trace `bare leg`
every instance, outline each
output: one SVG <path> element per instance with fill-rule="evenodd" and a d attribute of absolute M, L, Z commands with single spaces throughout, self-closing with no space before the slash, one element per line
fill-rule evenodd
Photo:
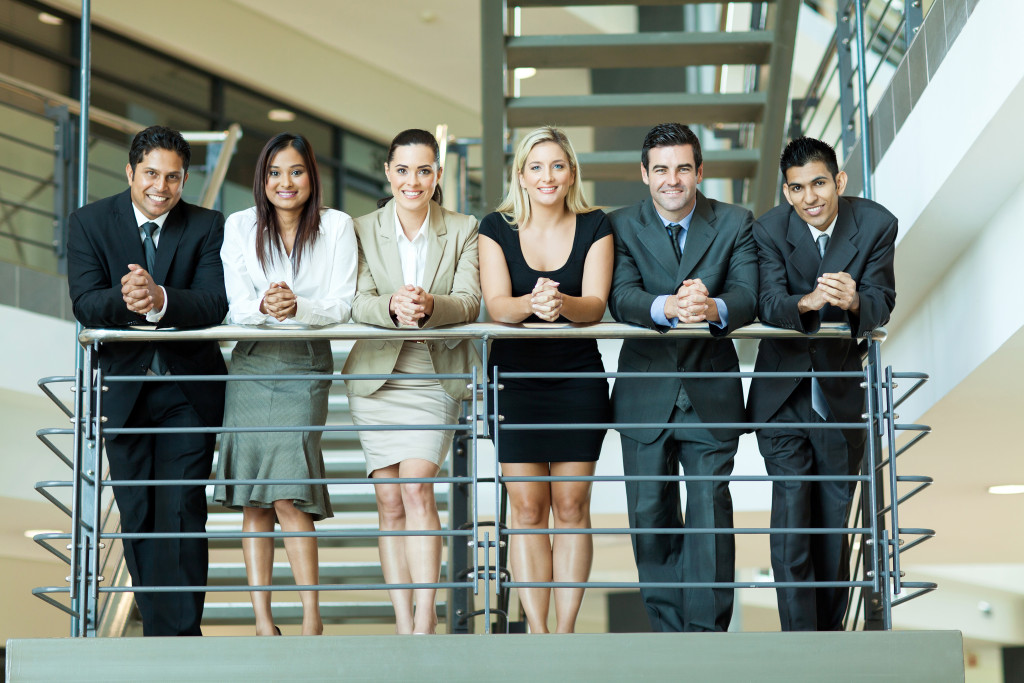
<path fill-rule="evenodd" d="M 511 507 L 510 529 L 548 529 L 551 502 L 551 488 L 548 482 L 513 482 L 507 484 Z M 516 581 L 527 582 L 550 582 L 552 578 L 552 554 L 550 536 L 543 534 L 517 535 L 511 540 L 510 557 L 512 572 Z M 547 623 L 550 599 L 550 588 L 517 589 L 526 614 L 530 630 L 534 633 L 548 633 Z M 548 476 L 550 472 L 547 463 L 503 463 L 501 467 L 503 476 Z"/>
<path fill-rule="evenodd" d="M 285 547 L 295 580 L 297 585 L 314 585 L 319 583 L 317 539 L 312 537 L 289 537 L 284 540 Z M 274 506 L 283 531 L 315 531 L 312 515 L 296 508 L 291 500 L 276 500 Z M 302 635 L 322 635 L 323 627 L 319 609 L 319 594 L 316 590 L 299 591 L 303 609 Z"/>
<path fill-rule="evenodd" d="M 385 582 L 391 584 L 397 583 L 407 584 L 412 582 L 406 558 L 406 538 L 399 536 L 381 536 L 378 543 L 380 558 Z M 379 521 L 380 531 L 406 530 L 406 513 L 399 484 L 374 484 L 377 502 Z M 413 634 L 413 595 L 410 589 L 395 589 L 388 592 L 396 615 L 396 632 L 400 634 Z M 377 479 L 393 479 L 399 477 L 399 463 L 372 472 L 371 477 Z"/>
<path fill-rule="evenodd" d="M 265 586 L 271 584 L 274 552 L 274 540 L 270 538 L 242 538 L 242 546 L 248 586 Z M 251 591 L 250 595 L 254 610 L 256 631 L 257 635 L 266 636 L 276 635 L 271 608 L 271 593 L 267 591 Z M 274 530 L 275 513 L 271 508 L 243 507 L 243 532 L 268 532 Z"/>
<path fill-rule="evenodd" d="M 552 564 L 553 582 L 583 582 L 589 578 L 593 557 L 593 540 L 591 535 L 572 534 L 568 535 L 554 535 L 552 546 Z M 591 528 L 590 509 L 591 482 L 552 482 L 552 505 L 555 528 L 574 528 L 587 529 Z M 558 633 L 574 633 L 576 619 L 583 600 L 584 588 L 554 588 L 555 611 Z M 551 474 L 559 476 L 593 476 L 597 463 L 586 462 L 551 463 Z"/>
<path fill-rule="evenodd" d="M 409 536 L 404 538 L 405 544 L 406 565 L 413 583 L 435 583 L 439 580 L 442 546 L 442 539 L 438 536 Z M 406 529 L 411 530 L 439 530 L 441 526 L 435 499 L 433 483 L 410 483 L 401 485 L 401 494 L 406 517 Z M 414 589 L 415 607 L 413 633 L 435 633 L 437 623 L 435 603 L 437 590 L 433 588 Z M 436 476 L 439 468 L 432 462 L 420 459 L 409 459 L 400 463 L 400 475 L 404 478 L 426 478 Z"/>

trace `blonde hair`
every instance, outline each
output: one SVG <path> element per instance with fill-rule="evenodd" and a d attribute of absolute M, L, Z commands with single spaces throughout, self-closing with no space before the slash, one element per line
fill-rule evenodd
<path fill-rule="evenodd" d="M 520 227 L 529 221 L 531 213 L 528 191 L 520 183 L 519 176 L 524 170 L 528 155 L 536 145 L 548 142 L 556 143 L 565 154 L 574 178 L 573 184 L 569 186 L 565 201 L 567 209 L 575 214 L 588 213 L 595 209 L 588 204 L 581 187 L 582 180 L 577 157 L 571 142 L 562 130 L 551 126 L 544 126 L 533 131 L 521 138 L 517 146 L 510 172 L 508 189 L 506 195 L 496 211 L 502 214 L 507 223 Z"/>

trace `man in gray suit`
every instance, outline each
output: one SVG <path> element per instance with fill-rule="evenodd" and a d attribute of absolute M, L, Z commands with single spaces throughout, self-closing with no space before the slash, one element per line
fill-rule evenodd
<path fill-rule="evenodd" d="M 611 213 L 616 248 L 610 311 L 616 320 L 668 332 L 680 323 L 701 324 L 716 338 L 751 322 L 756 312 L 758 272 L 756 247 L 751 234 L 753 214 L 742 208 L 708 199 L 696 189 L 703 172 L 699 139 L 688 127 L 674 122 L 655 126 L 643 140 L 641 174 L 652 198 Z M 680 424 L 679 428 L 620 428 L 625 475 L 670 475 L 678 473 L 677 461 L 686 475 L 730 475 L 742 428 L 702 428 L 701 423 L 739 423 L 745 421 L 741 381 L 737 378 L 617 378 L 611 399 L 616 423 Z M 732 534 L 695 533 L 634 534 L 633 545 L 641 582 L 733 582 L 735 546 Z M 738 357 L 731 341 L 723 339 L 684 339 L 670 335 L 661 340 L 625 340 L 620 354 L 619 372 L 666 372 L 739 371 Z M 732 617 L 733 589 L 660 587 L 641 590 L 653 631 L 725 631 Z M 626 483 L 630 527 L 675 530 L 685 527 L 677 482 L 635 481 Z M 685 526 L 689 529 L 732 529 L 732 504 L 727 482 L 690 481 L 686 486 Z"/>

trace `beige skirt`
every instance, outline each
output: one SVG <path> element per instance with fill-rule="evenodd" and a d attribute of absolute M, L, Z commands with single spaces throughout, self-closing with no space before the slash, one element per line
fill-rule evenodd
<path fill-rule="evenodd" d="M 411 425 L 456 424 L 459 414 L 459 402 L 447 394 L 436 379 L 390 379 L 379 389 L 369 396 L 362 397 L 349 394 L 349 403 L 354 425 Z M 396 431 L 377 430 L 358 432 L 366 463 L 367 474 L 409 459 L 423 459 L 441 466 L 451 447 L 454 434 L 453 430 L 404 430 Z M 435 372 L 426 344 L 408 341 L 403 343 L 393 374 L 430 374 Z"/>

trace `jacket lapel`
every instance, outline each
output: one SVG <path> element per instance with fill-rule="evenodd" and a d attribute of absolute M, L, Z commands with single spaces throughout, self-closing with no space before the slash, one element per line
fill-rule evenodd
<path fill-rule="evenodd" d="M 428 242 L 423 280 L 423 287 L 427 292 L 432 291 L 432 287 L 448 242 L 446 225 L 443 219 L 441 207 L 431 200 L 427 227 L 428 231 L 427 237 Z"/>
<path fill-rule="evenodd" d="M 814 241 L 811 236 L 808 226 L 791 207 L 789 217 L 787 233 L 787 241 L 793 248 L 789 260 L 811 286 L 815 285 L 821 263 L 821 259 Z"/>
<path fill-rule="evenodd" d="M 638 237 L 645 247 L 648 254 L 665 270 L 667 274 L 674 277 L 679 265 L 676 261 L 669 237 L 662 220 L 655 210 L 651 199 L 646 199 L 643 204 L 641 211 L 642 222 L 638 229 Z"/>
<path fill-rule="evenodd" d="M 128 273 L 128 265 L 133 263 L 146 267 L 145 253 L 130 196 L 130 190 L 126 190 L 122 195 L 121 200 L 117 202 L 117 215 L 115 219 L 115 231 L 114 236 L 117 244 L 123 251 L 123 265 L 124 273 Z"/>
<path fill-rule="evenodd" d="M 160 237 L 156 252 L 156 272 L 151 274 L 157 284 L 165 284 L 177 248 L 185 228 L 184 212 L 179 202 L 172 210 L 165 221 L 160 233 Z"/>
<path fill-rule="evenodd" d="M 404 283 L 400 257 L 396 237 L 395 210 L 393 206 L 386 205 L 379 213 L 379 219 L 377 225 L 377 247 L 386 272 L 390 282 L 389 290 L 394 291 Z"/>
<path fill-rule="evenodd" d="M 715 238 L 716 232 L 713 226 L 716 219 L 714 212 L 704 196 L 698 192 L 694 212 L 687 232 L 681 259 L 678 265 L 677 279 L 681 281 L 688 278 Z"/>
<path fill-rule="evenodd" d="M 843 272 L 858 253 L 852 241 L 858 230 L 852 211 L 848 202 L 840 197 L 839 202 L 839 212 L 834 230 L 820 265 L 819 274 Z"/>

